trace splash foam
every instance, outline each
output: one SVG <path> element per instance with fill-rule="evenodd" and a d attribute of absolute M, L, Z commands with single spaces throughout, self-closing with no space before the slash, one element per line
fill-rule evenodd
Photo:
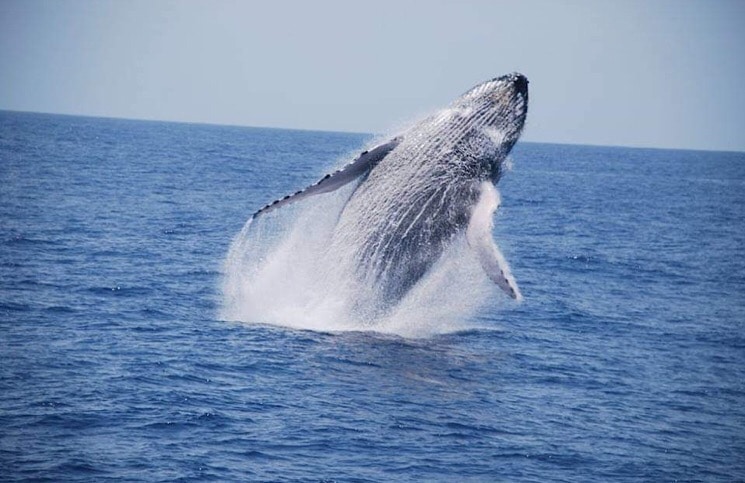
<path fill-rule="evenodd" d="M 462 236 L 457 239 L 423 279 L 399 302 L 383 311 L 372 314 L 356 310 L 356 301 L 375 291 L 358 281 L 336 261 L 339 254 L 330 252 L 329 243 L 339 215 L 353 187 L 334 193 L 322 195 L 249 222 L 233 241 L 224 264 L 222 319 L 274 325 L 299 329 L 329 332 L 346 331 L 374 331 L 409 337 L 423 337 L 473 328 L 470 319 L 495 293 Z"/>

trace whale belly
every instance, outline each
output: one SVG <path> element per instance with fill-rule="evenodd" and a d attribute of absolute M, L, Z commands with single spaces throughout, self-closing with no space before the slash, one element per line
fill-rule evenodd
<path fill-rule="evenodd" d="M 452 174 L 433 170 L 425 173 L 402 170 L 374 170 L 385 175 L 377 177 L 374 171 L 351 197 L 340 216 L 331 245 L 334 252 L 343 253 L 351 264 L 350 268 L 359 280 L 372 288 L 377 296 L 388 302 L 396 302 L 423 276 L 438 259 L 449 242 L 468 225 L 471 207 L 478 197 L 477 181 L 470 179 L 453 179 Z"/>

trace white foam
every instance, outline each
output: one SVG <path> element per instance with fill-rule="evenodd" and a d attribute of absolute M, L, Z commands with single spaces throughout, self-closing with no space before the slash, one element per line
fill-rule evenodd
<path fill-rule="evenodd" d="M 289 207 L 256 220 L 235 238 L 224 263 L 222 319 L 229 320 L 283 326 L 292 328 L 327 332 L 348 331 L 375 331 L 407 337 L 424 337 L 469 329 L 474 326 L 471 316 L 491 298 L 499 298 L 462 238 L 457 239 L 430 271 L 401 301 L 382 315 L 371 316 L 355 312 L 355 301 L 375 291 L 361 285 L 327 249 L 340 211 L 349 195 L 350 188 L 341 192 L 317 196 L 297 207 Z"/>

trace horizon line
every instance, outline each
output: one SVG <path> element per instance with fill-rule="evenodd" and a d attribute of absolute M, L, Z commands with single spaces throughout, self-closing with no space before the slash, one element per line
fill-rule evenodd
<path fill-rule="evenodd" d="M 0 108 L 0 112 L 24 114 L 90 118 L 95 119 L 116 120 L 140 122 L 167 123 L 223 127 L 233 127 L 255 129 L 269 129 L 291 131 L 335 133 L 342 134 L 354 134 L 375 137 L 384 133 L 338 130 L 316 129 L 292 127 L 283 127 L 263 125 L 261 126 L 241 124 L 199 121 L 176 120 L 170 119 L 136 118 L 106 115 L 83 114 L 58 112 L 30 111 Z M 670 147 L 635 145 L 580 143 L 576 143 L 556 141 L 538 141 L 521 139 L 519 143 L 596 147 L 619 148 L 645 150 L 660 150 L 727 153 L 745 154 L 745 150 L 702 148 Z"/>

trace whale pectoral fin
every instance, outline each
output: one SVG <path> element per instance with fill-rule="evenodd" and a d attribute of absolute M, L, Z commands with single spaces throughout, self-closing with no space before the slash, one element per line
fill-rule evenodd
<path fill-rule="evenodd" d="M 401 142 L 402 138 L 397 137 L 387 143 L 380 145 L 369 151 L 365 151 L 353 161 L 335 172 L 327 175 L 312 185 L 291 195 L 288 195 L 265 206 L 253 214 L 251 218 L 255 218 L 260 215 L 305 198 L 311 196 L 333 191 L 351 182 L 361 176 L 365 174 L 377 164 Z"/>
<path fill-rule="evenodd" d="M 500 203 L 499 193 L 491 182 L 486 181 L 481 184 L 481 193 L 478 202 L 474 208 L 466 233 L 467 239 L 470 246 L 474 251 L 477 258 L 488 277 L 513 299 L 522 300 L 522 296 L 512 275 L 508 263 L 492 239 L 493 215 Z"/>

